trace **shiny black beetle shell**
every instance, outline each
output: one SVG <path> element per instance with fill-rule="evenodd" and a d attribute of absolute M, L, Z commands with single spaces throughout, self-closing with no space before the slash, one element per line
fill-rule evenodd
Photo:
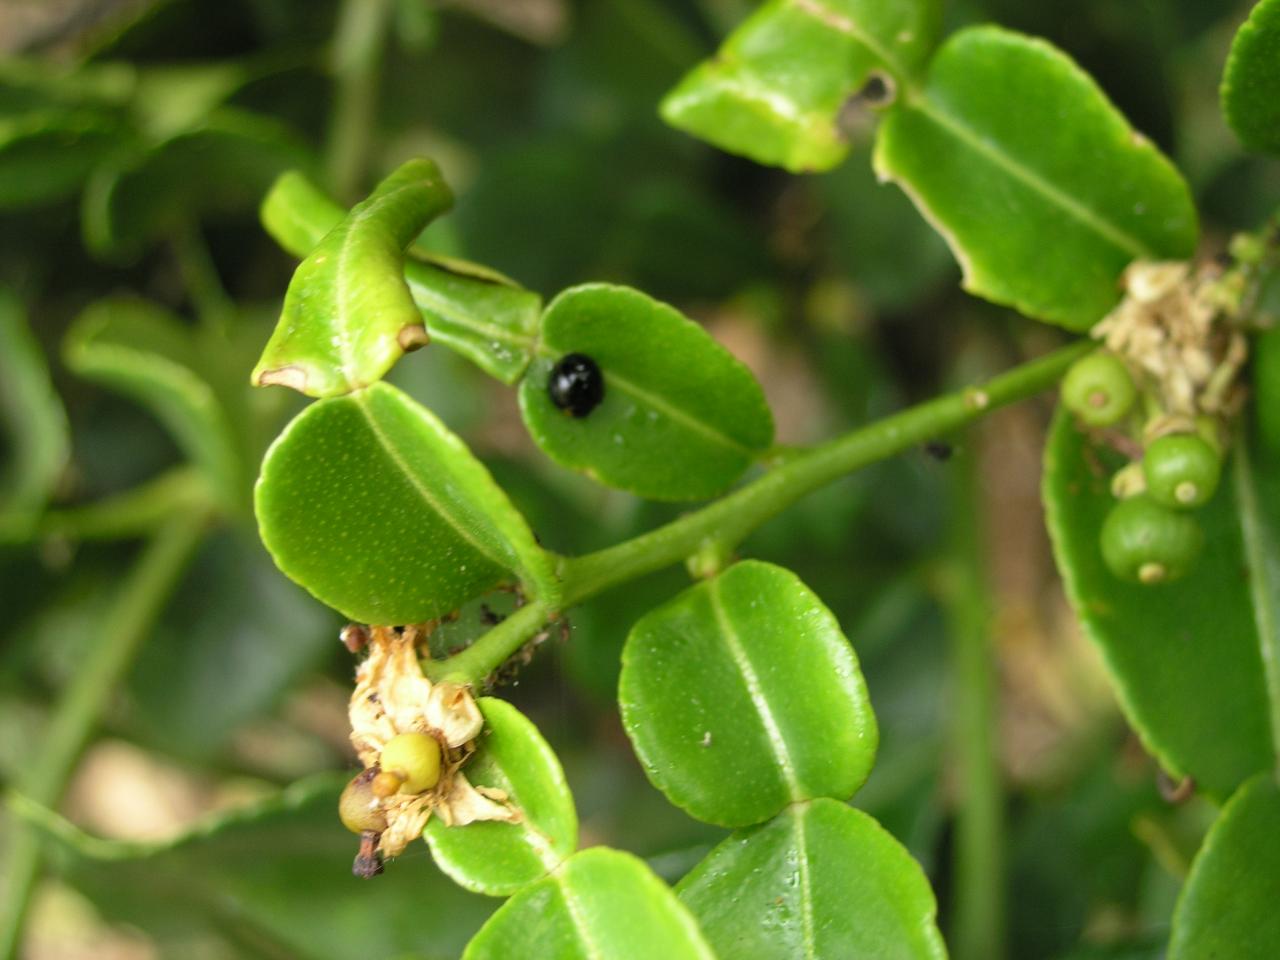
<path fill-rule="evenodd" d="M 600 404 L 604 396 L 604 376 L 598 365 L 588 356 L 577 353 L 570 353 L 561 358 L 550 371 L 547 383 L 547 391 L 552 404 L 574 418 L 585 417 Z"/>

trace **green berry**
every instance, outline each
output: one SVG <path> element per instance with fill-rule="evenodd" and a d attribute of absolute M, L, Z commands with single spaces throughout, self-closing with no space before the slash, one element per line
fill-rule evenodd
<path fill-rule="evenodd" d="M 1175 580 L 1185 575 L 1191 568 L 1203 545 L 1203 533 L 1199 524 L 1191 515 L 1165 507 L 1144 494 L 1118 502 L 1107 517 L 1101 531 L 1101 551 L 1108 567 L 1118 578 L 1149 584 Z"/>
<path fill-rule="evenodd" d="M 1171 434 L 1157 438 L 1148 445 L 1143 457 L 1143 466 L 1148 492 L 1153 500 L 1165 506 L 1181 509 L 1191 509 L 1205 504 L 1213 495 L 1217 488 L 1221 472 L 1221 457 L 1211 444 L 1198 434 Z"/>
<path fill-rule="evenodd" d="M 353 778 L 344 789 L 339 800 L 339 813 L 342 823 L 353 833 L 362 834 L 366 832 L 379 833 L 387 827 L 385 817 L 380 808 L 378 798 L 371 789 L 371 783 L 377 773 L 376 768 L 370 768 Z"/>
<path fill-rule="evenodd" d="M 407 733 L 395 736 L 383 747 L 379 762 L 382 772 L 393 774 L 403 779 L 402 793 L 419 793 L 435 786 L 440 777 L 441 761 L 441 749 L 439 743 L 429 735 L 421 733 Z"/>
<path fill-rule="evenodd" d="M 1104 352 L 1095 352 L 1076 362 L 1067 372 L 1062 383 L 1061 392 L 1063 403 L 1088 426 L 1105 427 L 1118 423 L 1133 407 L 1137 394 L 1135 385 L 1124 363 L 1115 355 Z"/>

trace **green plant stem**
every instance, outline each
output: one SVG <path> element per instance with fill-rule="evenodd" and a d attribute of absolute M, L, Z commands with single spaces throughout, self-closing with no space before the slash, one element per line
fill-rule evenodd
<path fill-rule="evenodd" d="M 175 516 L 154 535 L 124 582 L 122 588 L 81 665 L 59 703 L 42 742 L 31 752 L 32 762 L 17 786 L 31 801 L 51 807 L 56 804 L 112 690 L 117 686 L 177 583 L 180 576 L 202 538 L 209 517 L 204 511 L 189 511 Z M 4 870 L 4 886 L 0 901 L 0 959 L 7 960 L 15 955 L 25 915 L 40 867 L 40 845 L 35 831 L 14 826 Z"/>
<path fill-rule="evenodd" d="M 176 468 L 123 493 L 94 503 L 72 508 L 47 511 L 40 521 L 36 531 L 40 537 L 59 536 L 75 540 L 115 540 L 148 535 L 179 513 L 209 508 L 213 501 L 213 495 L 202 472 L 191 466 Z"/>
<path fill-rule="evenodd" d="M 234 303 L 224 287 L 204 237 L 195 223 L 188 223 L 175 234 L 173 245 L 183 280 L 202 325 L 213 333 L 224 334 L 236 310 Z"/>
<path fill-rule="evenodd" d="M 998 688 L 990 632 L 990 588 L 985 576 L 986 552 L 982 529 L 982 508 L 976 457 L 967 453 L 956 458 L 951 473 L 950 554 L 942 584 L 942 598 L 947 615 L 951 654 L 952 708 L 952 754 L 955 767 L 957 794 L 956 840 L 952 871 L 953 900 L 950 945 L 954 960 L 1000 960 L 1004 955 L 1005 877 L 1003 858 L 1004 840 L 1004 800 L 998 756 Z"/>
<path fill-rule="evenodd" d="M 1268 520 L 1263 516 L 1248 446 L 1248 437 L 1240 430 L 1234 444 L 1234 477 L 1246 563 L 1268 699 L 1271 736 L 1276 760 L 1276 772 L 1280 777 L 1280 612 L 1271 586 L 1280 579 L 1280 564 L 1268 532 Z"/>
<path fill-rule="evenodd" d="M 377 104 L 378 74 L 392 8 L 391 0 L 344 0 L 334 34 L 332 67 L 336 84 L 327 159 L 330 187 L 341 200 L 351 202 L 359 188 L 365 173 L 368 145 L 374 141 L 372 134 Z"/>
<path fill-rule="evenodd" d="M 650 532 L 604 550 L 574 558 L 562 558 L 559 569 L 563 585 L 562 608 L 567 609 L 611 587 L 677 563 L 713 544 L 719 550 L 731 550 L 756 528 L 805 495 L 853 471 L 889 457 L 979 419 L 995 409 L 1043 391 L 1055 383 L 1072 363 L 1095 346 L 1086 340 L 1021 365 L 981 385 L 929 401 L 792 456 L 786 462 L 724 498 Z M 535 603 L 524 607 L 456 656 L 429 666 L 431 676 L 475 683 L 491 673 L 543 626 L 548 612 Z"/>

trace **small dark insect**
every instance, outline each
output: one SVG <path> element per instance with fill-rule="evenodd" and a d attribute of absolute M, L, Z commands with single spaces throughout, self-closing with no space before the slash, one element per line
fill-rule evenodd
<path fill-rule="evenodd" d="M 370 879 L 381 874 L 383 870 L 383 858 L 377 849 L 380 833 L 372 831 L 365 831 L 361 833 L 359 850 L 353 862 L 352 871 L 355 876 L 362 879 Z"/>
<path fill-rule="evenodd" d="M 573 352 L 561 358 L 551 370 L 547 385 L 548 396 L 555 406 L 575 418 L 585 417 L 600 404 L 604 395 L 604 377 L 598 365 L 590 357 Z"/>
<path fill-rule="evenodd" d="M 924 444 L 924 449 L 927 454 L 933 458 L 940 461 L 945 461 L 949 460 L 953 453 L 953 448 L 949 443 L 942 441 L 929 441 Z"/>

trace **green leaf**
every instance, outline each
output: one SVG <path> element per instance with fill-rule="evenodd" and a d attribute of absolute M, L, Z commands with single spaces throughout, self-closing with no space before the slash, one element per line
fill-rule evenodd
<path fill-rule="evenodd" d="M 966 291 L 1072 330 L 1085 330 L 1104 315 L 1118 297 L 1117 278 L 1133 259 L 1190 257 L 1197 239 L 1197 218 L 1185 181 L 1151 143 L 1134 131 L 1087 74 L 1051 44 L 994 27 L 974 27 L 952 35 L 932 61 L 924 90 L 891 110 L 879 130 L 874 162 L 880 177 L 898 182 L 948 242 L 962 269 Z"/>
<path fill-rule="evenodd" d="M 86 246 L 97 255 L 122 260 L 135 259 L 148 244 L 187 225 L 194 218 L 254 207 L 275 177 L 284 170 L 309 166 L 311 153 L 291 129 L 271 118 L 231 108 L 220 108 L 196 127 L 175 135 L 138 156 L 99 168 L 90 182 L 83 199 L 82 222 Z"/>
<path fill-rule="evenodd" d="M 432 340 L 453 349 L 502 382 L 511 384 L 520 378 L 531 359 L 538 326 L 541 297 L 514 284 L 499 273 L 469 262 L 433 255 L 415 247 L 404 265 L 405 280 Z M 304 258 L 343 217 L 342 209 L 301 174 L 295 171 L 280 176 L 264 201 L 260 215 L 268 232 L 288 251 Z"/>
<path fill-rule="evenodd" d="M 841 125 L 841 114 L 851 99 L 864 87 L 873 71 L 886 73 L 890 86 L 910 84 L 934 45 L 940 25 L 940 3 L 925 0 L 769 0 L 728 37 L 715 56 L 696 67 L 664 99 L 660 109 L 666 122 L 728 151 L 798 173 L 829 169 L 845 159 L 850 140 Z"/>
<path fill-rule="evenodd" d="M 286 293 L 281 319 L 251 377 L 256 385 L 282 384 L 314 397 L 338 396 L 380 380 L 405 352 L 425 344 L 424 325 L 403 277 L 405 249 L 429 221 L 452 205 L 452 196 L 436 165 L 427 159 L 408 161 L 377 185 L 373 193 L 327 234 L 298 267 Z"/>
<path fill-rule="evenodd" d="M 1280 154 L 1280 0 L 1261 0 L 1236 34 L 1226 64 L 1220 92 L 1223 112 L 1229 124 L 1243 143 L 1250 149 Z"/>
<path fill-rule="evenodd" d="M 55 846 L 55 866 L 65 879 L 86 895 L 109 919 L 132 924 L 163 941 L 175 940 L 166 956 L 188 955 L 193 934 L 233 936 L 230 948 L 218 956 L 257 956 L 265 944 L 268 955 L 323 960 L 412 957 L 416 960 L 454 960 L 492 908 L 492 901 L 464 892 L 437 871 L 427 857 L 403 857 L 388 865 L 385 874 L 368 883 L 350 876 L 357 839 L 339 824 L 336 809 L 342 782 L 328 775 L 292 787 L 249 808 L 205 820 L 169 844 L 149 845 L 106 842 L 84 835 L 46 812 L 41 823 Z"/>
<path fill-rule="evenodd" d="M 804 957 L 856 957 L 860 960 L 944 959 L 947 953 L 935 921 L 936 901 L 922 870 L 908 852 L 871 816 L 828 798 L 792 806 L 768 822 L 733 834 L 717 847 L 677 885 L 677 895 L 693 912 L 718 956 L 776 960 Z"/>
<path fill-rule="evenodd" d="M 792 803 L 824 796 L 847 800 L 864 782 L 872 766 L 878 739 L 877 727 L 857 659 L 833 615 L 793 573 L 759 561 L 743 561 L 714 578 L 694 586 L 638 621 L 624 646 L 619 695 L 624 725 L 651 781 L 674 803 L 702 821 L 737 827 L 762 822 Z"/>
<path fill-rule="evenodd" d="M 99 301 L 84 310 L 67 334 L 63 347 L 64 362 L 74 373 L 122 392 L 146 406 L 171 432 L 184 452 L 202 471 L 224 503 L 231 505 L 241 501 L 247 479 L 227 418 L 210 384 L 199 373 L 199 350 L 187 327 L 159 306 L 140 299 L 116 298 Z"/>
<path fill-rule="evenodd" d="M 493 915 L 467 947 L 463 960 L 507 960 L 519 956 L 563 960 L 649 960 L 660 957 L 664 960 L 713 960 L 714 956 L 703 939 L 694 920 L 666 886 L 637 858 L 619 851 L 598 847 L 575 854 L 551 875 L 521 890 Z"/>
<path fill-rule="evenodd" d="M 314 403 L 293 420 L 268 451 L 255 492 L 255 505 L 262 539 L 281 570 L 321 600 L 355 621 L 383 625 L 418 623 L 443 615 L 498 584 L 511 571 L 519 575 L 532 595 L 555 607 L 558 587 L 547 554 L 539 548 L 521 516 L 468 448 L 427 410 L 385 382 L 358 392 Z"/>
<path fill-rule="evenodd" d="M 126 139 L 118 121 L 97 112 L 54 110 L 0 118 L 0 209 L 26 208 L 62 199 L 78 191 L 93 169 Z"/>
<path fill-rule="evenodd" d="M 0 287 L 0 409 L 5 425 L 10 458 L 0 476 L 0 543 L 25 539 L 34 529 L 40 515 L 64 468 L 70 448 L 66 418 L 61 402 L 53 388 L 43 353 L 28 327 L 22 305 L 13 293 Z"/>
<path fill-rule="evenodd" d="M 478 702 L 487 727 L 477 752 L 463 769 L 470 783 L 503 790 L 524 816 L 520 823 L 484 821 L 458 827 L 448 827 L 437 817 L 429 821 L 424 834 L 437 864 L 459 884 L 475 892 L 505 897 L 558 867 L 577 847 L 577 819 L 572 797 L 558 760 L 533 723 L 511 705 L 499 699 L 481 698 Z"/>
<path fill-rule="evenodd" d="M 536 443 L 557 463 L 583 471 L 601 483 L 653 499 L 674 500 L 709 498 L 723 491 L 772 443 L 773 419 L 760 387 L 748 369 L 697 325 L 672 308 L 630 288 L 590 283 L 567 290 L 555 298 L 543 316 L 539 354 L 521 384 L 519 398 L 524 421 Z M 574 352 L 591 358 L 603 374 L 603 401 L 583 417 L 574 417 L 555 406 L 548 395 L 548 379 L 557 361 Z"/>
<path fill-rule="evenodd" d="M 1237 960 L 1271 960 L 1280 941 L 1280 914 L 1276 909 L 1276 881 L 1280 874 L 1280 791 L 1271 772 L 1261 773 L 1245 783 L 1222 809 L 1194 861 L 1175 910 L 1168 960 L 1201 960 L 1220 957 Z"/>
<path fill-rule="evenodd" d="M 1089 441 L 1075 429 L 1070 415 L 1060 408 L 1047 445 L 1043 494 L 1056 558 L 1069 597 L 1090 639 L 1099 646 L 1128 720 L 1163 766 L 1175 776 L 1193 775 L 1198 786 L 1216 796 L 1228 796 L 1242 780 L 1273 761 L 1258 634 L 1246 565 L 1232 468 L 1228 470 L 1215 499 L 1195 515 L 1206 533 L 1206 549 L 1187 578 L 1168 584 L 1144 585 L 1120 581 L 1104 565 L 1099 544 L 1101 526 L 1115 501 L 1109 490 L 1110 477 L 1124 459 Z"/>

